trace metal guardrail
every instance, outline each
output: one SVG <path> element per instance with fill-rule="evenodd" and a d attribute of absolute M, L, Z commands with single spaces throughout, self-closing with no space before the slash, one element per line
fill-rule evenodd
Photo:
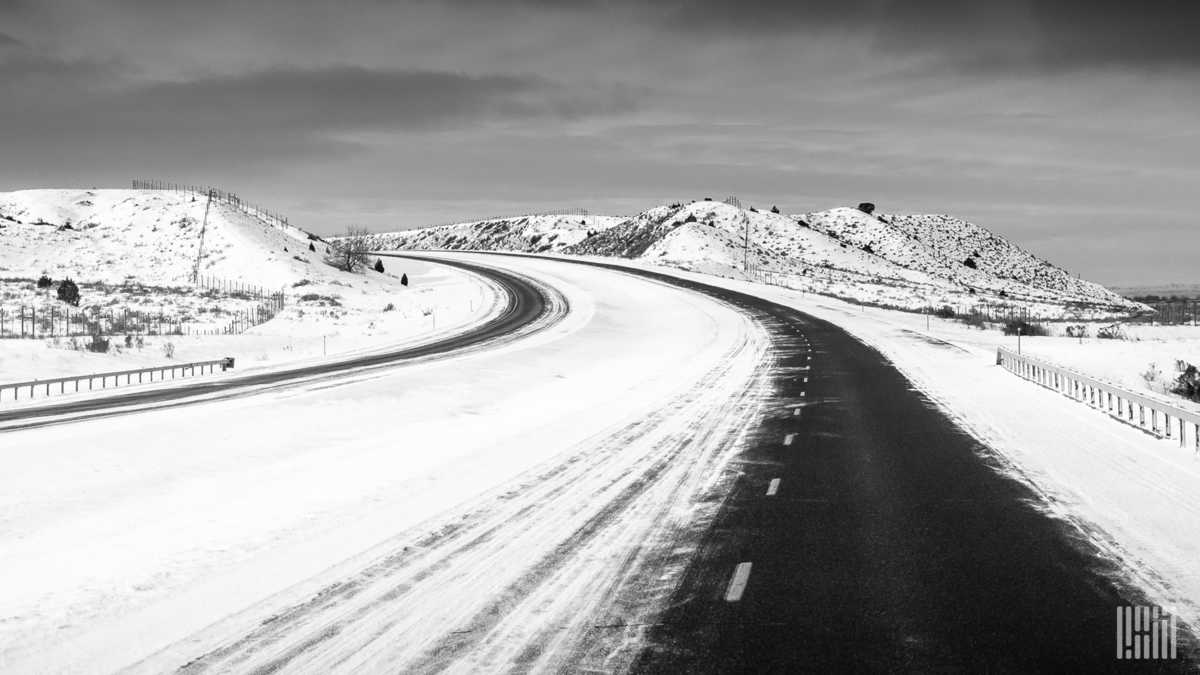
<path fill-rule="evenodd" d="M 1097 379 L 1034 357 L 1018 354 L 1001 347 L 997 353 L 997 364 L 1021 377 L 1106 413 L 1110 417 L 1160 438 L 1178 440 L 1181 447 L 1186 447 L 1190 436 L 1193 448 L 1200 452 L 1200 414 L 1132 392 Z"/>
<path fill-rule="evenodd" d="M 234 360 L 231 356 L 222 359 L 160 366 L 139 369 L 82 375 L 4 384 L 0 383 L 0 402 L 4 402 L 7 390 L 12 392 L 12 401 L 20 400 L 22 391 L 28 390 L 28 398 L 33 399 L 40 390 L 45 396 L 79 392 L 84 381 L 88 383 L 87 390 L 95 390 L 97 380 L 101 389 L 109 388 L 110 378 L 112 387 L 120 386 L 122 376 L 126 379 L 125 386 L 167 380 L 169 372 L 171 381 L 180 377 L 196 376 L 197 368 L 201 374 L 216 372 L 218 367 L 222 372 L 234 367 Z M 70 383 L 74 386 L 70 389 L 66 386 Z"/>

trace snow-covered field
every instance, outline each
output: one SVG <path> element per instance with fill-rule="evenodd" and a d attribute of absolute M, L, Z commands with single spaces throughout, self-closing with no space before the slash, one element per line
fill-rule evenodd
<path fill-rule="evenodd" d="M 284 293 L 287 306 L 271 320 L 237 335 L 145 335 L 142 348 L 125 347 L 123 335 L 115 334 L 109 353 L 92 353 L 83 348 L 88 339 L 0 340 L 0 383 L 234 356 L 241 368 L 271 367 L 306 359 L 383 348 L 453 330 L 479 319 L 495 301 L 495 290 L 476 277 L 451 268 L 389 258 L 382 274 L 369 269 L 349 275 L 323 262 L 325 242 L 311 240 L 294 228 L 282 229 L 216 202 L 210 207 L 202 250 L 200 240 L 206 200 L 187 193 L 132 190 L 32 190 L 0 194 L 0 278 L 25 280 L 3 283 L 0 305 L 10 319 L 18 305 L 36 306 L 42 316 L 83 309 L 163 312 L 169 320 L 188 317 L 187 332 L 212 329 L 253 303 L 235 294 L 194 287 L 189 281 L 199 256 L 203 276 Z M 50 292 L 34 290 L 34 281 L 44 273 L 56 281 L 70 277 L 81 284 L 80 308 L 69 308 Z M 170 342 L 174 356 L 168 359 L 164 348 Z"/>
<path fill-rule="evenodd" d="M 684 559 L 707 515 L 699 503 L 722 465 L 736 455 L 742 433 L 757 425 L 761 380 L 771 359 L 764 333 L 732 308 L 684 291 L 595 269 L 535 260 L 504 263 L 562 289 L 572 307 L 563 324 L 496 350 L 236 399 L 6 434 L 0 452 L 0 561 L 0 671 L 106 671 L 138 663 L 139 671 L 162 672 L 203 657 L 193 668 L 250 670 L 282 658 L 297 671 L 326 672 L 331 668 L 395 671 L 435 666 L 438 653 L 482 671 L 528 645 L 571 645 L 617 596 L 633 633 L 615 633 L 612 645 L 591 644 L 600 658 L 623 658 L 672 585 L 669 577 L 644 584 L 638 570 L 649 561 Z M 452 633 L 466 623 L 486 630 L 487 638 L 464 643 Z M 536 668 L 555 669 L 556 648 L 536 656 Z M 526 574 L 553 559 L 555 575 Z"/>

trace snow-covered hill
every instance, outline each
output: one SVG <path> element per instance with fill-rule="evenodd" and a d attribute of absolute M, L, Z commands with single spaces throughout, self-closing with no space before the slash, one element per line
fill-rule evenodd
<path fill-rule="evenodd" d="M 179 358 L 211 358 L 219 337 L 205 334 L 222 331 L 232 317 L 256 303 L 238 290 L 247 286 L 285 294 L 286 306 L 275 318 L 220 346 L 219 355 L 240 355 L 271 363 L 398 342 L 420 334 L 454 329 L 491 304 L 491 292 L 481 281 L 459 272 L 417 262 L 386 260 L 383 274 L 368 268 L 352 274 L 325 263 L 327 243 L 293 227 L 276 225 L 214 200 L 205 219 L 206 197 L 194 193 L 153 190 L 48 189 L 0 193 L 0 316 L 7 316 L 9 335 L 15 328 L 12 317 L 31 308 L 44 317 L 67 309 L 50 289 L 36 289 L 35 280 L 45 274 L 56 283 L 69 277 L 81 287 L 80 306 L 69 308 L 92 318 L 126 311 L 159 314 L 186 336 L 160 336 L 177 344 Z M 137 354 L 67 354 L 55 344 L 43 355 L 42 342 L 0 341 L 0 379 L 14 379 L 20 372 L 37 378 L 86 370 L 117 370 L 121 360 L 138 364 Z M 205 283 L 199 287 L 191 282 L 197 261 Z M 84 364 L 81 359 L 101 360 L 105 363 Z M 410 284 L 401 284 L 401 274 L 408 274 Z M 21 365 L 39 363 L 31 371 Z"/>
<path fill-rule="evenodd" d="M 0 252 L 0 272 L 7 276 L 35 276 L 45 273 L 56 279 L 62 277 L 118 283 L 131 278 L 145 284 L 177 284 L 189 281 L 199 256 L 201 274 L 276 289 L 313 276 L 330 281 L 342 273 L 322 263 L 324 243 L 308 241 L 297 229 L 275 227 L 216 201 L 210 207 L 201 250 L 201 230 L 205 218 L 206 198 L 191 193 L 139 190 L 29 190 L 0 194 L 0 239 L 5 243 Z"/>
<path fill-rule="evenodd" d="M 1037 301 L 1047 299 L 1046 290 L 1063 302 L 1095 303 L 1118 306 L 1127 303 L 1123 298 L 1097 284 L 1076 278 L 1060 268 L 1040 259 L 1003 238 L 975 224 L 945 215 L 869 215 L 855 208 L 838 208 L 805 215 L 803 220 L 819 231 L 872 253 L 890 262 L 964 284 L 971 288 L 1003 294 L 1008 297 Z"/>
<path fill-rule="evenodd" d="M 370 241 L 375 250 L 455 250 L 462 249 L 499 251 L 558 252 L 622 221 L 620 217 L 581 215 L 536 215 L 486 220 L 372 235 Z"/>
<path fill-rule="evenodd" d="M 945 216 L 872 216 L 849 207 L 792 217 L 707 200 L 652 208 L 628 219 L 554 220 L 553 228 L 533 218 L 489 221 L 377 235 L 374 243 L 381 249 L 459 249 L 540 252 L 632 258 L 725 277 L 753 278 L 858 301 L 913 309 L 950 304 L 961 311 L 971 307 L 1021 307 L 1043 316 L 1123 314 L 1144 309 L 1094 283 L 1080 280 L 978 226 Z M 555 227 L 558 234 L 550 243 L 548 233 Z"/>

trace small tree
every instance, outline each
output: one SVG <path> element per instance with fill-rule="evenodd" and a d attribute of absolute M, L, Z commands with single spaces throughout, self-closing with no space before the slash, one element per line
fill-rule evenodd
<path fill-rule="evenodd" d="M 771 213 L 775 214 L 779 214 L 781 213 L 780 209 L 776 206 L 772 206 L 771 211 Z"/>
<path fill-rule="evenodd" d="M 47 275 L 43 274 L 37 281 L 37 289 L 43 289 L 50 288 L 53 284 L 53 282 Z"/>
<path fill-rule="evenodd" d="M 310 240 L 309 246 L 309 250 L 310 252 L 314 252 L 316 251 L 315 246 Z"/>
<path fill-rule="evenodd" d="M 405 286 L 407 286 L 409 282 L 408 283 L 408 278 L 406 274 L 402 274 L 401 280 L 401 284 Z"/>
<path fill-rule="evenodd" d="M 384 273 L 385 269 L 381 259 L 377 258 L 374 266 L 374 270 L 379 273 Z"/>
<path fill-rule="evenodd" d="M 71 279 L 64 279 L 59 285 L 57 289 L 57 296 L 59 300 L 75 306 L 79 306 L 80 296 L 78 287 Z"/>
<path fill-rule="evenodd" d="M 969 257 L 963 261 L 964 266 L 973 269 L 977 269 L 977 263 L 973 258 Z"/>
<path fill-rule="evenodd" d="M 869 215 L 872 214 L 875 209 L 875 204 L 867 202 L 859 204 L 857 208 L 862 212 Z"/>
<path fill-rule="evenodd" d="M 363 228 L 352 226 L 346 228 L 345 234 L 334 242 L 326 260 L 328 264 L 347 272 L 356 272 L 369 264 L 369 232 Z"/>

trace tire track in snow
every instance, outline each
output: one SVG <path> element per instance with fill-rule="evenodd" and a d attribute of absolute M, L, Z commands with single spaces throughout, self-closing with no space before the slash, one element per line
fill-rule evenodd
<path fill-rule="evenodd" d="M 355 575 L 335 581 L 313 597 L 265 619 L 249 633 L 210 648 L 180 668 L 181 672 L 306 670 L 310 671 L 562 668 L 571 657 L 579 668 L 608 668 L 634 658 L 638 635 L 674 588 L 671 570 L 683 570 L 690 539 L 698 539 L 719 502 L 711 497 L 747 431 L 757 426 L 771 362 L 766 334 L 746 319 L 742 336 L 705 375 L 649 417 L 621 428 L 439 522 L 421 529 L 434 531 L 421 538 L 399 538 L 394 549 Z M 140 665 L 147 670 L 160 669 L 155 658 Z"/>

